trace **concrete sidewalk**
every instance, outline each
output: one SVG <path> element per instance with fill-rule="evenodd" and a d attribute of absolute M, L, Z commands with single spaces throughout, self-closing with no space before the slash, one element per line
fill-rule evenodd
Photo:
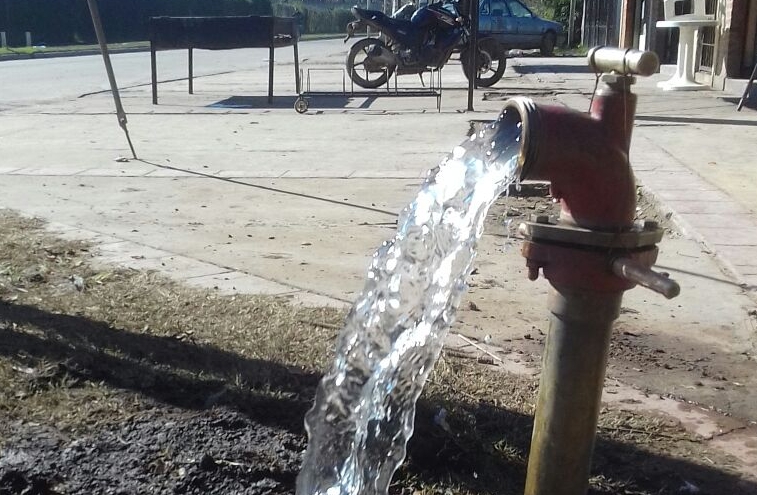
<path fill-rule="evenodd" d="M 301 116 L 291 109 L 297 95 L 290 91 L 269 104 L 265 97 L 266 71 L 251 70 L 198 78 L 194 95 L 186 95 L 184 80 L 160 84 L 161 105 L 150 105 L 149 86 L 137 86 L 123 91 L 124 104 L 130 116 L 130 127 L 141 161 L 113 162 L 117 156 L 128 156 L 125 141 L 111 114 L 112 103 L 107 93 L 6 111 L 0 121 L 0 169 L 10 198 L 19 193 L 29 213 L 51 214 L 49 200 L 34 208 L 29 194 L 44 197 L 81 179 L 82 187 L 63 194 L 68 205 L 80 204 L 90 212 L 102 205 L 111 215 L 120 208 L 96 199 L 104 194 L 111 201 L 123 195 L 122 205 L 131 205 L 138 195 L 146 202 L 154 201 L 155 192 L 141 184 L 158 185 L 158 192 L 182 178 L 181 186 L 239 179 L 248 190 L 278 192 L 289 197 L 281 203 L 291 208 L 294 200 L 340 203 L 389 223 L 409 195 L 377 198 L 366 205 L 360 197 L 346 198 L 362 188 L 375 193 L 374 181 L 396 181 L 413 190 L 424 173 L 465 136 L 472 120 L 494 119 L 507 97 L 529 95 L 537 101 L 587 109 L 595 81 L 583 58 L 511 58 L 505 78 L 494 87 L 476 92 L 475 114 L 465 113 L 467 85 L 459 66 L 451 64 L 443 72 L 442 112 L 437 113 L 435 98 L 310 98 L 310 112 Z M 757 119 L 754 109 L 735 112 L 736 94 L 708 91 L 673 93 L 660 91 L 655 86 L 672 68 L 664 68 L 663 73 L 639 80 L 634 90 L 640 96 L 630 160 L 641 184 L 654 195 L 687 235 L 701 242 L 740 285 L 751 290 L 757 287 L 757 259 L 752 254 L 757 243 L 757 203 L 750 187 L 757 182 L 757 168 L 753 164 Z M 303 61 L 310 90 L 338 91 L 342 88 L 341 69 L 345 47 L 322 54 Z M 131 185 L 116 192 L 97 184 L 89 188 L 84 182 L 117 177 Z M 277 82 L 291 79 L 291 63 L 278 64 Z M 119 215 L 109 234 L 123 233 L 126 217 Z M 355 291 L 325 291 L 331 297 L 347 301 Z M 404 76 L 400 84 L 419 87 L 416 77 Z M 28 191 L 24 184 L 37 184 L 42 176 L 45 189 Z M 276 180 L 299 185 L 278 191 Z M 340 191 L 343 180 L 349 179 L 349 193 Z M 321 198 L 322 192 L 334 189 L 334 197 Z M 206 202 L 218 205 L 219 197 L 207 197 Z M 370 244 L 355 250 L 363 256 Z M 169 194 L 175 200 L 180 193 L 173 189 Z"/>

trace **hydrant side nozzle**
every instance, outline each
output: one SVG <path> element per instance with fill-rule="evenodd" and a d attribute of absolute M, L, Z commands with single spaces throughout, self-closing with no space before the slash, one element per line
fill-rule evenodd
<path fill-rule="evenodd" d="M 633 259 L 620 257 L 616 259 L 612 262 L 612 271 L 619 277 L 636 283 L 661 294 L 670 300 L 680 294 L 680 287 L 678 283 L 671 279 L 665 274 L 661 274 L 654 271 L 643 264 Z"/>
<path fill-rule="evenodd" d="M 518 96 L 507 100 L 499 117 L 498 122 L 508 121 L 517 123 L 521 126 L 520 145 L 516 174 L 516 176 L 520 181 L 529 178 L 529 170 L 536 161 L 538 148 L 533 145 L 533 129 L 540 129 L 539 118 L 539 114 L 536 103 L 532 99 L 527 97 Z"/>
<path fill-rule="evenodd" d="M 613 72 L 624 75 L 634 75 L 649 76 L 657 72 L 660 64 L 658 56 L 655 52 L 613 47 L 599 46 L 591 49 L 587 56 L 588 65 L 596 74 Z"/>

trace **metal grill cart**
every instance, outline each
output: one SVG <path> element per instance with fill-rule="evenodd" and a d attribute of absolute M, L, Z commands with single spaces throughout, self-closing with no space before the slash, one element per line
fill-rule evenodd
<path fill-rule="evenodd" d="M 269 48 L 269 64 L 268 103 L 273 101 L 273 85 L 275 48 L 292 46 L 294 51 L 296 92 L 300 92 L 298 47 L 299 31 L 295 17 L 251 16 L 189 17 L 149 17 L 149 34 L 151 54 L 151 79 L 153 104 L 158 104 L 156 51 L 161 50 L 186 48 L 188 52 L 188 92 L 193 95 L 193 49 L 221 50 L 239 48 Z"/>
<path fill-rule="evenodd" d="M 349 88 L 347 83 L 348 75 L 346 68 L 308 68 L 305 73 L 304 78 L 301 74 L 300 80 L 305 80 L 305 90 L 298 93 L 299 97 L 295 102 L 294 109 L 301 114 L 307 112 L 310 98 L 321 97 L 362 98 L 393 97 L 432 97 L 436 98 L 437 111 L 441 111 L 442 86 L 441 81 L 441 69 L 435 69 L 429 70 L 428 87 L 424 84 L 422 88 L 403 88 L 398 85 L 396 71 L 393 75 L 387 74 L 387 82 L 381 87 L 374 90 L 356 90 L 354 82 L 349 77 Z M 341 91 L 321 91 L 313 90 L 313 81 L 314 75 L 320 73 L 329 73 L 337 77 L 341 76 Z M 332 81 L 332 85 L 338 85 L 338 81 Z M 421 82 L 423 83 L 423 74 L 421 74 Z"/>

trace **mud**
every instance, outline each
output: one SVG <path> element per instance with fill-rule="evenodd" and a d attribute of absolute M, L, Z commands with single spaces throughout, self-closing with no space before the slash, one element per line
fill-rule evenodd
<path fill-rule="evenodd" d="M 126 494 L 141 493 L 172 494 L 243 493 L 276 494 L 291 493 L 305 443 L 301 435 L 257 423 L 238 413 L 218 409 L 193 414 L 185 411 L 157 407 L 154 411 L 109 428 L 72 436 L 45 425 L 19 424 L 11 425 L 11 432 L 0 455 L 0 494 Z"/>

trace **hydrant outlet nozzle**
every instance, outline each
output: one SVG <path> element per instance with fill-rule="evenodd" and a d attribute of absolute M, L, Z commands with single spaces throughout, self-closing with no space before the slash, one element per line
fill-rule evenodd
<path fill-rule="evenodd" d="M 596 74 L 612 72 L 623 75 L 634 75 L 649 76 L 657 72 L 659 68 L 659 59 L 655 52 L 613 47 L 598 46 L 591 49 L 587 56 L 589 66 Z"/>

